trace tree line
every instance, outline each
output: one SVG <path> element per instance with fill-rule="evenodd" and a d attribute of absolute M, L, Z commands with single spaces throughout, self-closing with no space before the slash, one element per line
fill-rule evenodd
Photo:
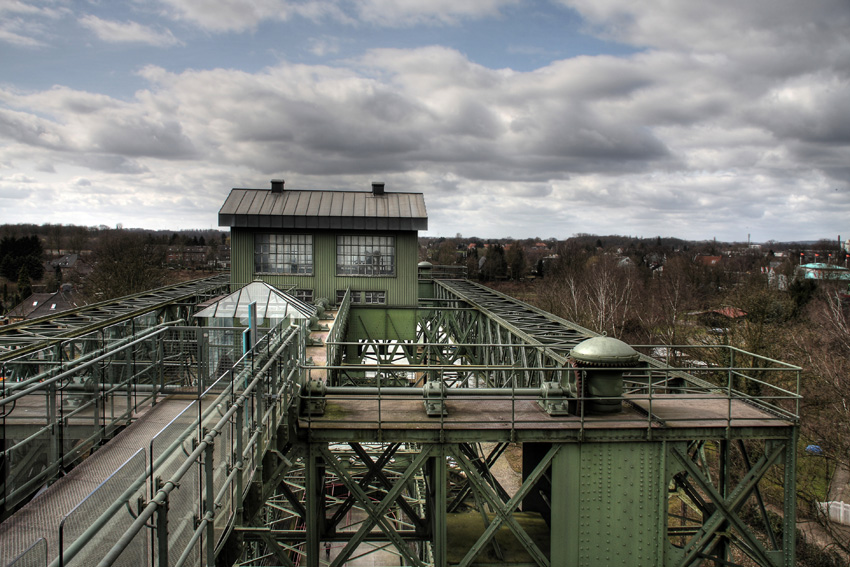
<path fill-rule="evenodd" d="M 492 286 L 596 332 L 605 333 L 631 344 L 654 345 L 728 345 L 771 359 L 801 366 L 801 431 L 798 449 L 797 495 L 799 516 L 817 521 L 832 539 L 831 547 L 850 555 L 850 530 L 833 523 L 815 505 L 829 499 L 830 485 L 838 470 L 850 471 L 850 291 L 847 280 L 805 280 L 796 274 L 799 253 L 793 252 L 779 259 L 768 250 L 740 250 L 738 254 L 724 255 L 716 265 L 703 261 L 704 257 L 681 245 L 671 248 L 658 243 L 640 248 L 613 250 L 570 240 L 558 245 L 556 256 L 543 277 L 529 282 L 489 282 Z M 750 376 L 761 379 L 765 362 L 755 357 L 747 362 Z M 805 564 L 821 565 L 845 564 L 827 552 Z M 762 393 L 756 381 L 741 381 L 734 385 L 752 396 Z M 766 495 L 770 503 L 781 509 L 780 490 L 772 503 L 770 490 Z M 805 448 L 815 444 L 820 452 L 815 459 Z M 790 376 L 782 385 L 793 391 L 797 387 Z"/>
<path fill-rule="evenodd" d="M 0 300 L 0 313 L 4 313 L 31 295 L 34 289 L 54 293 L 63 282 L 72 283 L 76 292 L 82 296 L 83 300 L 90 303 L 136 293 L 164 285 L 179 276 L 168 269 L 167 255 L 169 250 L 181 250 L 192 247 L 208 247 L 210 256 L 214 256 L 218 246 L 227 243 L 227 233 L 216 230 L 148 231 L 136 229 L 45 224 L 41 225 L 0 225 L 0 276 L 2 280 L 2 296 Z M 47 262 L 58 258 L 64 254 L 76 254 L 79 261 L 89 268 L 83 272 L 57 267 L 45 269 Z"/>

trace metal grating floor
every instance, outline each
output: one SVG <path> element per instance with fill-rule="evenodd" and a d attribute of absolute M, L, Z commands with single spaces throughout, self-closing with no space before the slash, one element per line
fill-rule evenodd
<path fill-rule="evenodd" d="M 147 450 L 151 439 L 194 400 L 172 397 L 163 400 L 140 415 L 136 421 L 76 467 L 37 496 L 0 525 L 0 566 L 5 566 L 26 549 L 38 538 L 44 538 L 48 544 L 48 557 L 51 562 L 58 554 L 58 543 L 59 525 L 63 517 L 95 489 L 111 474 L 141 448 Z"/>

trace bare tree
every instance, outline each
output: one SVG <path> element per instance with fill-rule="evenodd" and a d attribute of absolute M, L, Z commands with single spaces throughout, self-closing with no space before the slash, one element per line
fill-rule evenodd
<path fill-rule="evenodd" d="M 834 523 L 825 515 L 818 512 L 815 502 L 847 499 L 850 479 L 850 305 L 833 289 L 822 293 L 807 307 L 808 324 L 793 333 L 793 354 L 803 369 L 803 400 L 801 426 L 801 436 L 805 443 L 819 446 L 822 453 L 817 459 L 807 456 L 802 459 L 801 468 L 814 474 L 798 474 L 798 495 L 809 504 L 810 512 L 832 538 L 833 545 L 850 554 L 850 534 L 845 527 Z M 826 487 L 819 481 L 821 467 L 826 477 Z"/>
<path fill-rule="evenodd" d="M 100 236 L 94 255 L 94 268 L 85 286 L 85 290 L 91 301 L 99 301 L 140 292 L 163 285 L 164 275 L 165 247 L 148 235 L 121 230 L 107 231 Z"/>
<path fill-rule="evenodd" d="M 564 263 L 553 273 L 546 277 L 546 283 L 538 293 L 542 306 L 565 318 L 599 333 L 606 333 L 612 336 L 621 336 L 629 321 L 634 318 L 633 303 L 635 299 L 635 290 L 639 284 L 634 268 L 619 265 L 618 258 L 604 255 L 589 256 L 584 265 L 574 262 Z"/>

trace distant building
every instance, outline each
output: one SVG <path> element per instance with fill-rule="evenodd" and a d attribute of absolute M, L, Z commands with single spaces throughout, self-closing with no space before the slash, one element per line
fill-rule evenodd
<path fill-rule="evenodd" d="M 31 295 L 7 313 L 6 317 L 10 323 L 52 315 L 84 305 L 85 303 L 73 290 L 69 284 L 64 284 L 60 290 L 54 293 L 35 293 Z"/>
<path fill-rule="evenodd" d="M 721 261 L 723 257 L 720 256 L 699 255 L 695 257 L 694 261 L 699 264 L 704 266 L 711 267 L 717 266 Z"/>
<path fill-rule="evenodd" d="M 322 297 L 338 304 L 347 289 L 351 289 L 353 304 L 400 307 L 415 307 L 418 301 L 417 278 L 418 248 L 418 230 L 427 230 L 427 214 L 422 193 L 385 193 L 383 183 L 373 183 L 371 192 L 285 190 L 283 181 L 272 180 L 271 189 L 233 189 L 219 212 L 219 225 L 231 228 L 231 277 L 234 285 L 243 285 L 259 279 L 281 290 L 288 290 L 300 300 L 310 302 Z"/>
<path fill-rule="evenodd" d="M 831 264 L 819 263 L 810 263 L 801 265 L 797 269 L 797 276 L 805 279 L 826 280 L 835 280 L 850 281 L 850 269 L 844 267 Z"/>
<path fill-rule="evenodd" d="M 59 268 L 64 275 L 69 272 L 73 272 L 83 276 L 90 274 L 92 270 L 91 265 L 81 258 L 79 254 L 74 253 L 64 255 L 57 259 L 47 262 L 45 266 L 47 273 L 52 272 Z"/>
<path fill-rule="evenodd" d="M 167 249 L 166 258 L 167 264 L 174 266 L 203 266 L 207 265 L 207 258 L 210 254 L 212 248 L 204 245 L 192 245 L 188 246 L 171 246 Z"/>

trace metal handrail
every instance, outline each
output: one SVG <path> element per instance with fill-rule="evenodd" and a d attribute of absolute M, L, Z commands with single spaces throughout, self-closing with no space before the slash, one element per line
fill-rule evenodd
<path fill-rule="evenodd" d="M 135 521 L 99 563 L 99 567 L 105 567 L 111 565 L 136 536 L 147 524 L 156 512 L 160 510 L 167 514 L 167 503 L 169 494 L 179 486 L 180 481 L 202 455 L 206 455 L 210 448 L 214 446 L 215 438 L 219 436 L 235 415 L 246 408 L 249 401 L 261 399 L 263 392 L 259 391 L 268 372 L 281 359 L 280 354 L 295 341 L 304 330 L 300 327 L 290 327 L 291 331 L 287 334 L 262 368 L 253 374 L 253 378 L 231 404 L 227 411 L 199 442 L 195 449 L 186 458 L 178 470 L 168 479 L 140 512 Z M 229 400 L 232 392 L 228 390 L 219 395 L 218 399 Z M 263 411 L 256 423 L 262 423 L 270 411 Z M 242 468 L 245 451 L 236 464 L 236 468 Z M 215 509 L 214 501 L 207 506 L 208 514 Z M 287 373 L 287 379 L 292 380 L 292 373 Z M 209 483 L 213 480 L 205 477 L 204 482 Z M 203 518 L 208 522 L 212 520 L 211 516 Z M 235 482 L 235 475 L 227 479 Z M 261 437 L 257 442 L 262 443 Z M 239 493 L 238 498 L 243 497 Z"/>

